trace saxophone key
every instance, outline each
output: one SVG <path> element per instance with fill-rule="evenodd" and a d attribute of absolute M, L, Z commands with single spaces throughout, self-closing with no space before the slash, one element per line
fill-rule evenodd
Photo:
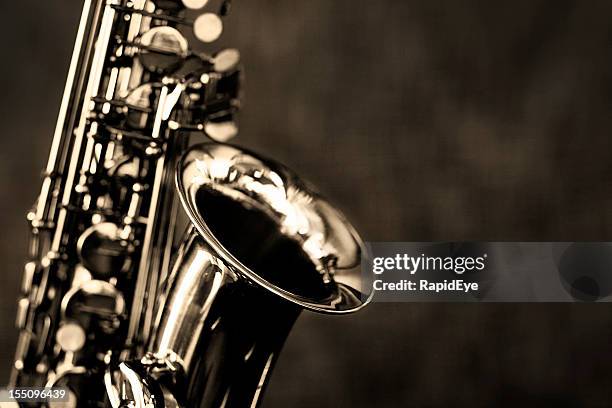
<path fill-rule="evenodd" d="M 126 121 L 129 126 L 136 129 L 144 129 L 148 124 L 150 114 L 153 112 L 151 100 L 156 98 L 155 91 L 152 84 L 148 83 L 145 83 L 132 90 L 125 99 L 126 106 L 124 112 Z"/>
<path fill-rule="evenodd" d="M 216 72 L 223 73 L 228 72 L 234 70 L 238 65 L 240 61 L 240 54 L 238 50 L 233 48 L 229 48 L 221 51 L 216 54 L 213 59 L 214 63 L 214 68 Z"/>
<path fill-rule="evenodd" d="M 225 142 L 235 137 L 238 133 L 238 127 L 235 121 L 226 121 L 224 122 L 207 122 L 204 126 L 204 131 L 207 136 L 216 141 Z"/>
<path fill-rule="evenodd" d="M 45 355 L 44 354 L 45 349 L 48 342 L 49 336 L 51 329 L 52 321 L 50 315 L 44 314 L 37 323 L 37 329 L 39 329 L 35 332 L 39 334 L 37 336 L 36 355 L 39 356 Z"/>
<path fill-rule="evenodd" d="M 123 273 L 130 267 L 130 258 L 129 249 L 123 242 L 121 235 L 121 229 L 113 223 L 109 222 L 102 222 L 88 228 L 81 236 L 77 243 L 77 252 L 82 265 L 96 277 L 106 279 L 112 276 Z"/>
<path fill-rule="evenodd" d="M 107 334 L 111 334 L 116 331 L 124 317 L 125 313 L 125 301 L 123 295 L 115 286 L 108 282 L 94 279 L 95 280 L 86 281 L 71 289 L 64 297 L 61 304 L 61 311 L 63 318 L 78 321 L 82 326 L 86 326 L 91 330 L 95 331 L 96 329 Z M 88 321 L 89 325 L 82 323 Z"/>
<path fill-rule="evenodd" d="M 86 334 L 84 329 L 80 325 L 75 322 L 69 322 L 61 325 L 56 334 L 56 341 L 63 351 L 73 353 L 82 349 L 85 344 L 86 338 Z"/>
<path fill-rule="evenodd" d="M 161 74 L 171 72 L 179 67 L 181 63 L 188 54 L 188 43 L 184 36 L 175 28 L 167 26 L 159 26 L 151 29 L 143 34 L 138 41 L 139 49 L 138 56 L 143 65 L 147 70 Z"/>
<path fill-rule="evenodd" d="M 33 261 L 25 263 L 24 270 L 22 281 L 21 290 L 23 294 L 29 294 L 32 288 L 33 281 L 37 270 L 37 263 Z"/>
<path fill-rule="evenodd" d="M 17 313 L 15 323 L 16 328 L 20 330 L 25 329 L 27 320 L 28 312 L 30 307 L 30 303 L 28 298 L 23 297 L 18 302 Z"/>

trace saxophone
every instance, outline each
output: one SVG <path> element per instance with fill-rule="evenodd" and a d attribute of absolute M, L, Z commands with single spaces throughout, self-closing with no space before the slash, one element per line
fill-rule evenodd
<path fill-rule="evenodd" d="M 208 45 L 221 36 L 224 20 L 231 8 L 230 0 L 220 1 L 214 8 L 204 0 L 85 0 L 50 154 L 38 199 L 27 218 L 31 233 L 16 321 L 19 337 L 10 382 L 12 387 L 66 387 L 69 397 L 63 407 L 257 407 L 280 350 L 296 318 L 303 309 L 330 314 L 344 314 L 358 310 L 369 303 L 372 293 L 362 278 L 362 262 L 367 258 L 364 244 L 344 216 L 287 167 L 226 142 L 238 133 L 237 118 L 242 77 L 239 52 L 232 48 L 214 52 L 196 52 L 189 46 L 188 35 Z"/>

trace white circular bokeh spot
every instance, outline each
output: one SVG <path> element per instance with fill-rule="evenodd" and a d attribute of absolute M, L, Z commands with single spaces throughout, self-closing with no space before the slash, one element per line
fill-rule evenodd
<path fill-rule="evenodd" d="M 219 38 L 221 34 L 223 29 L 223 25 L 220 17 L 213 13 L 206 13 L 201 15 L 195 20 L 194 25 L 194 33 L 196 37 L 200 40 L 204 42 L 212 42 Z"/>
<path fill-rule="evenodd" d="M 208 0 L 182 0 L 182 1 L 185 6 L 186 7 L 190 9 L 199 9 L 205 6 L 208 2 Z"/>

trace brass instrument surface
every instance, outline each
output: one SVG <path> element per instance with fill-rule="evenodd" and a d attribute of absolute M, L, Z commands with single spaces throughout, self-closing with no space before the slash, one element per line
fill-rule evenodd
<path fill-rule="evenodd" d="M 216 10 L 205 0 L 85 0 L 57 124 L 39 198 L 28 217 L 32 233 L 16 321 L 20 332 L 11 379 L 11 386 L 66 386 L 70 392 L 69 406 L 257 406 L 288 332 L 302 308 L 339 315 L 359 310 L 370 301 L 372 293 L 361 283 L 361 262 L 366 255 L 362 241 L 343 215 L 285 166 L 225 142 L 236 135 L 241 81 L 240 53 L 232 48 L 214 52 L 193 50 L 187 36 L 211 44 L 221 35 L 231 1 L 220 1 Z M 196 136 L 210 140 L 187 149 Z"/>

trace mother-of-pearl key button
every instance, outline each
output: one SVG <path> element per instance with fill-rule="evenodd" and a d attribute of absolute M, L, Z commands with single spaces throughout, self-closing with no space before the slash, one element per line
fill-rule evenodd
<path fill-rule="evenodd" d="M 64 351 L 69 352 L 75 352 L 81 349 L 85 343 L 86 335 L 84 329 L 79 325 L 75 323 L 68 323 L 61 326 L 58 330 L 56 336 L 56 341 Z"/>

